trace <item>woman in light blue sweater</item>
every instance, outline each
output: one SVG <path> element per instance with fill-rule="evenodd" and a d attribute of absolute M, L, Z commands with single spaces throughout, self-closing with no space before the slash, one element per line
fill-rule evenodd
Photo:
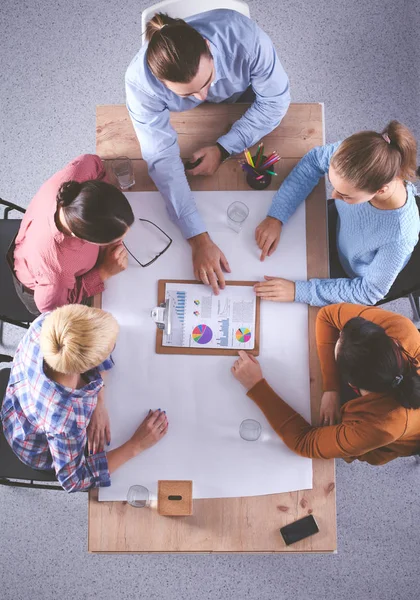
<path fill-rule="evenodd" d="M 327 174 L 334 189 L 332 195 L 336 203 L 329 212 L 336 222 L 332 232 L 330 226 L 330 241 L 336 236 L 338 270 L 333 268 L 329 275 L 335 279 L 315 279 L 293 282 L 279 278 L 266 277 L 266 281 L 255 285 L 256 294 L 266 300 L 286 302 L 294 301 L 320 306 L 342 302 L 349 302 L 370 305 L 382 300 L 389 292 L 397 276 L 407 263 L 419 238 L 420 222 L 415 196 L 416 190 L 410 180 L 415 180 L 416 162 L 416 142 L 411 132 L 402 124 L 392 120 L 382 133 L 367 131 L 358 133 L 341 142 L 315 148 L 306 154 L 285 180 L 274 197 L 268 215 L 256 229 L 256 241 L 262 251 L 261 260 L 273 254 L 279 244 L 282 227 L 314 188 L 322 176 Z M 330 243 L 330 266 L 333 267 L 334 257 Z"/>

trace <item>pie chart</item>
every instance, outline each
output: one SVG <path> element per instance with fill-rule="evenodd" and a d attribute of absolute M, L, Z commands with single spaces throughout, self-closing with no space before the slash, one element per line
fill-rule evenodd
<path fill-rule="evenodd" d="M 195 327 L 192 332 L 192 337 L 195 342 L 199 344 L 206 344 L 210 342 L 212 338 L 213 333 L 210 327 L 204 324 L 200 324 Z"/>
<path fill-rule="evenodd" d="M 247 328 L 239 328 L 236 332 L 236 338 L 238 342 L 245 343 L 250 341 L 251 337 L 251 331 Z"/>

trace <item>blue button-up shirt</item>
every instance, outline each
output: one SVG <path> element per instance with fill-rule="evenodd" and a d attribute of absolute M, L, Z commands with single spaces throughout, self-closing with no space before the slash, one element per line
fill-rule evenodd
<path fill-rule="evenodd" d="M 48 378 L 44 372 L 43 359 L 39 341 L 43 321 L 49 313 L 44 313 L 34 321 L 27 333 L 21 341 L 16 352 L 1 412 L 4 434 L 16 455 L 26 464 L 35 469 L 55 470 L 58 481 L 69 492 L 84 490 L 93 487 L 110 485 L 110 477 L 106 455 L 103 451 L 87 457 L 84 452 L 87 440 L 87 428 L 97 403 L 98 392 L 104 386 L 100 371 L 109 370 L 113 365 L 112 359 L 107 359 L 101 365 L 83 374 L 87 384 L 79 389 L 70 389 Z"/>
<path fill-rule="evenodd" d="M 278 58 L 271 39 L 253 21 L 235 11 L 221 9 L 206 12 L 185 20 L 207 40 L 214 60 L 215 78 L 209 89 L 207 101 L 213 103 L 236 102 L 250 85 L 255 93 L 255 101 L 242 117 L 233 125 L 228 133 L 217 140 L 230 153 L 239 153 L 255 143 L 279 124 L 288 109 L 290 98 L 288 78 Z M 178 224 L 184 236 L 189 238 L 204 232 L 206 228 L 197 210 L 185 173 L 177 141 L 177 134 L 169 123 L 170 111 L 185 111 L 200 105 L 202 101 L 194 97 L 183 98 L 170 91 L 162 82 L 153 76 L 147 64 L 146 57 L 147 44 L 145 44 L 130 64 L 126 74 L 126 96 L 128 109 L 141 145 L 143 159 L 147 161 L 150 175 L 166 202 L 170 217 Z"/>

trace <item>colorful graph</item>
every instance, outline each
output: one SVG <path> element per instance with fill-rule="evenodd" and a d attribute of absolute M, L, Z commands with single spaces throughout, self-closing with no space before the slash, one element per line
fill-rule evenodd
<path fill-rule="evenodd" d="M 195 342 L 199 344 L 206 344 L 210 342 L 212 338 L 213 333 L 210 327 L 204 324 L 200 324 L 193 329 L 192 333 L 192 337 Z"/>
<path fill-rule="evenodd" d="M 251 331 L 247 328 L 239 328 L 236 332 L 236 338 L 238 342 L 245 343 L 250 341 L 251 337 Z"/>
<path fill-rule="evenodd" d="M 200 315 L 199 311 L 194 311 L 194 313 L 193 314 L 198 317 Z"/>
<path fill-rule="evenodd" d="M 178 318 L 181 322 L 184 322 L 185 318 L 186 293 L 184 292 L 178 292 L 177 290 L 176 295 L 176 300 L 175 311 Z"/>
<path fill-rule="evenodd" d="M 198 306 L 199 304 L 200 306 L 200 301 L 198 300 L 194 300 L 194 304 Z"/>

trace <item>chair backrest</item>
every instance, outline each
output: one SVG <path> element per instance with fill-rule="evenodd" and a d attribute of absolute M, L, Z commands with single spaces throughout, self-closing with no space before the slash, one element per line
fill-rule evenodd
<path fill-rule="evenodd" d="M 419 240 L 413 251 L 409 261 L 397 277 L 389 293 L 382 301 L 378 302 L 378 305 L 407 296 L 414 293 L 418 294 L 420 291 L 420 242 Z M 420 214 L 420 196 L 416 196 L 416 202 Z"/>
<path fill-rule="evenodd" d="M 144 10 L 142 14 L 142 34 L 143 44 L 145 40 L 146 23 L 158 12 L 162 12 L 173 18 L 180 18 L 184 19 L 188 17 L 193 16 L 206 11 L 217 9 L 227 9 L 234 10 L 250 18 L 250 12 L 248 4 L 242 0 L 164 0 Z"/>

